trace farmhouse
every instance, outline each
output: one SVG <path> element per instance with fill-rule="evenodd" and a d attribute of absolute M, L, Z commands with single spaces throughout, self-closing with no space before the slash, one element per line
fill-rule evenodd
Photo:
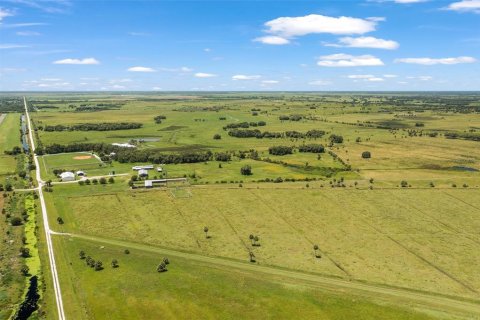
<path fill-rule="evenodd" d="M 150 170 L 154 169 L 154 166 L 152 165 L 146 165 L 142 166 L 136 166 L 132 167 L 132 170 L 138 171 L 141 170 Z"/>
<path fill-rule="evenodd" d="M 61 180 L 65 182 L 66 181 L 74 181 L 75 179 L 75 174 L 72 172 L 64 172 L 60 174 L 60 176 Z"/>

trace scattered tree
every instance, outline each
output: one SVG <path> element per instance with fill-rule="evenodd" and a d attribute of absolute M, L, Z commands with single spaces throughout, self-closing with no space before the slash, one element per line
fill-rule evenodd
<path fill-rule="evenodd" d="M 206 239 L 208 239 L 209 238 L 208 233 L 209 229 L 206 225 L 203 230 L 204 230 Z"/>

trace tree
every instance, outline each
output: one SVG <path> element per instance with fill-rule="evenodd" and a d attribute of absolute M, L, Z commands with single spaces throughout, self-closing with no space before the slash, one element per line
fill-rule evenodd
<path fill-rule="evenodd" d="M 118 268 L 119 264 L 118 266 L 118 261 L 115 259 L 114 258 L 111 262 L 112 269 L 113 268 Z"/>
<path fill-rule="evenodd" d="M 22 225 L 22 219 L 18 217 L 12 217 L 10 221 L 12 226 L 18 226 Z"/>
<path fill-rule="evenodd" d="M 367 159 L 371 158 L 371 153 L 368 151 L 364 151 L 361 156 L 363 157 L 361 158 Z"/>
<path fill-rule="evenodd" d="M 63 223 L 64 225 L 64 222 L 62 218 L 61 217 L 57 217 L 57 222 L 62 225 Z"/>
<path fill-rule="evenodd" d="M 204 230 L 206 239 L 208 239 L 209 238 L 208 233 L 209 229 L 206 225 L 204 228 Z"/>
<path fill-rule="evenodd" d="M 252 175 L 252 170 L 250 165 L 246 165 L 242 167 L 241 167 L 240 171 L 242 175 Z"/>
<path fill-rule="evenodd" d="M 258 235 L 257 237 L 256 235 L 254 238 L 254 245 L 256 246 L 260 246 L 259 242 L 258 244 L 259 239 Z"/>
<path fill-rule="evenodd" d="M 166 265 L 170 264 L 169 259 L 166 257 L 164 257 L 162 261 L 165 265 Z"/>
<path fill-rule="evenodd" d="M 107 183 L 107 179 L 105 177 L 101 177 L 99 180 L 100 184 L 106 184 Z"/>
<path fill-rule="evenodd" d="M 408 187 L 408 182 L 404 180 L 402 180 L 401 183 L 401 187 L 404 188 Z"/>
<path fill-rule="evenodd" d="M 114 178 L 112 177 L 111 176 L 108 180 L 109 183 L 112 184 L 115 182 Z"/>
<path fill-rule="evenodd" d="M 86 255 L 84 251 L 82 249 L 79 253 L 80 260 L 81 259 L 85 259 Z"/>
<path fill-rule="evenodd" d="M 255 256 L 253 252 L 251 250 L 249 253 L 249 258 L 251 263 L 252 261 L 252 263 L 256 262 Z"/>
<path fill-rule="evenodd" d="M 23 265 L 25 266 L 22 266 L 21 271 L 22 275 L 26 276 L 29 275 L 29 267 L 27 265 Z"/>
<path fill-rule="evenodd" d="M 219 134 L 215 134 L 213 137 L 213 139 L 218 140 L 222 139 L 221 138 L 221 135 Z"/>
<path fill-rule="evenodd" d="M 21 257 L 26 258 L 31 257 L 29 248 L 23 247 L 20 249 L 20 253 Z"/>
<path fill-rule="evenodd" d="M 316 259 L 317 258 L 321 258 L 321 254 L 320 256 L 317 251 L 319 250 L 319 247 L 316 243 L 313 247 Z"/>
<path fill-rule="evenodd" d="M 124 252 L 126 254 L 130 254 L 130 251 L 127 249 L 125 249 Z"/>
<path fill-rule="evenodd" d="M 100 261 L 96 261 L 94 265 L 95 271 L 99 271 L 103 269 L 103 263 Z"/>
<path fill-rule="evenodd" d="M 254 244 L 254 236 L 255 235 L 251 234 L 250 233 L 249 238 L 252 244 L 253 247 Z"/>
<path fill-rule="evenodd" d="M 157 272 L 166 272 L 167 270 L 166 264 L 163 262 L 159 264 L 157 268 Z"/>

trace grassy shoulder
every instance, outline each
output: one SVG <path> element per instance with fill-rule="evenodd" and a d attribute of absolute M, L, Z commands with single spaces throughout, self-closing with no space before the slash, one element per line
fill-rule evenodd
<path fill-rule="evenodd" d="M 249 272 L 230 270 L 180 258 L 171 259 L 167 272 L 160 273 L 155 269 L 164 257 L 157 254 L 133 250 L 128 254 L 123 253 L 126 248 L 111 246 L 105 246 L 90 241 L 56 236 L 54 240 L 64 293 L 64 302 L 69 318 L 82 319 L 109 318 L 122 319 L 140 318 L 145 319 L 223 319 L 256 318 L 365 319 L 431 319 L 428 316 L 393 306 L 376 304 L 355 296 L 330 294 L 311 288 L 307 285 Z M 86 265 L 85 260 L 80 259 L 78 253 L 82 250 L 94 259 L 103 261 L 104 270 L 96 271 Z M 116 258 L 119 264 L 119 268 L 112 268 L 109 263 Z"/>

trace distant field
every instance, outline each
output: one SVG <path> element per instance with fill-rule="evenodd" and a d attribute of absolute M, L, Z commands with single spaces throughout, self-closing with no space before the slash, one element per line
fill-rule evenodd
<path fill-rule="evenodd" d="M 3 151 L 10 150 L 16 146 L 20 146 L 20 125 L 19 127 L 20 115 L 18 114 L 13 113 L 7 114 L 4 118 L 0 113 L 0 119 L 3 118 L 3 121 L 0 121 L 0 176 L 6 174 L 15 172 L 16 164 L 15 158 L 12 156 L 5 155 Z"/>
<path fill-rule="evenodd" d="M 315 183 L 310 190 L 294 188 L 239 188 L 191 187 L 192 197 L 175 198 L 167 191 L 136 192 L 117 191 L 121 186 L 117 185 L 104 187 L 56 187 L 56 191 L 47 198 L 56 205 L 51 207 L 51 221 L 57 231 L 100 236 L 243 260 L 248 260 L 248 250 L 254 251 L 260 264 L 264 264 L 395 286 L 468 297 L 477 297 L 480 285 L 476 266 L 480 264 L 480 247 L 478 209 L 466 197 L 477 198 L 477 190 L 321 190 Z M 261 247 L 252 247 L 248 238 L 249 234 L 259 235 Z M 316 260 L 313 254 L 313 244 L 318 244 L 324 257 Z M 204 239 L 203 228 L 206 224 L 210 229 L 211 239 Z M 60 226 L 54 221 L 58 215 L 64 217 L 65 224 Z M 95 189 L 98 195 L 91 195 Z"/>
<path fill-rule="evenodd" d="M 75 291 L 63 294 L 67 314 L 74 319 L 110 318 L 119 319 L 190 319 L 197 318 L 220 319 L 257 318 L 350 319 L 431 319 L 427 315 L 412 311 L 408 311 L 402 307 L 386 305 L 382 302 L 375 303 L 355 295 L 324 293 L 306 282 L 240 270 L 230 269 L 177 257 L 169 256 L 168 272 L 160 274 L 154 269 L 165 255 L 132 249 L 129 255 L 122 253 L 125 248 L 112 245 L 105 245 L 79 239 L 68 239 L 64 237 L 55 237 L 55 249 L 61 253 L 58 258 L 62 288 Z M 104 263 L 105 269 L 97 272 L 86 266 L 85 261 L 78 258 L 79 250 L 84 250 L 87 254 Z M 114 269 L 109 266 L 111 259 L 118 259 L 119 267 Z"/>

